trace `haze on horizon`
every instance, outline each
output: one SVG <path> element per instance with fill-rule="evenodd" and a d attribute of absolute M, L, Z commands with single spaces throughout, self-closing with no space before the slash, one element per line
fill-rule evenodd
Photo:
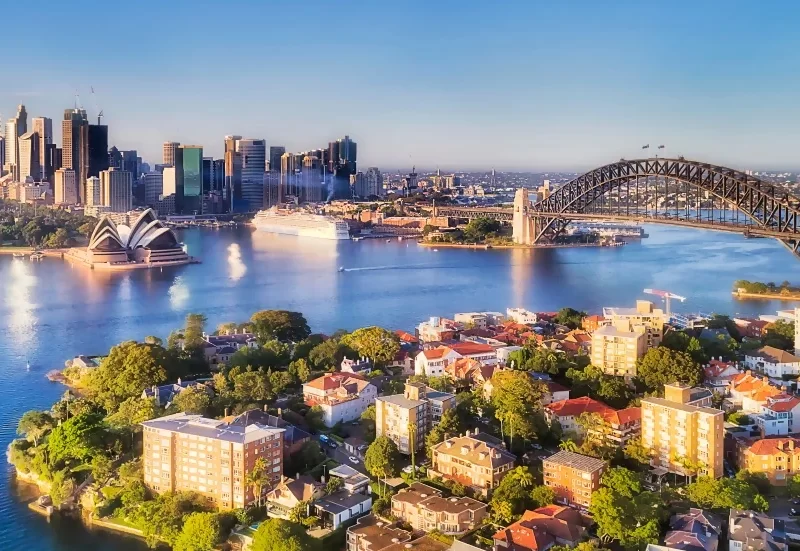
<path fill-rule="evenodd" d="M 73 106 L 76 89 L 92 121 L 102 108 L 111 143 L 123 149 L 137 149 L 147 162 L 160 162 L 163 141 L 202 144 L 207 155 L 221 156 L 224 134 L 266 139 L 268 145 L 285 145 L 288 151 L 312 149 L 347 134 L 359 143 L 359 167 L 440 167 L 444 170 L 485 169 L 547 171 L 580 171 L 625 158 L 644 156 L 640 146 L 666 144 L 665 153 L 741 168 L 797 170 L 800 105 L 796 98 L 800 77 L 800 39 L 795 27 L 800 6 L 792 3 L 592 1 L 484 3 L 448 0 L 388 2 L 350 1 L 333 4 L 312 0 L 300 6 L 288 1 L 172 2 L 107 3 L 96 0 L 80 0 L 39 5 L 14 1 L 3 7 L 6 50 L 0 98 L 2 121 L 15 114 L 16 105 L 24 102 L 30 115 L 52 117 L 58 144 L 63 110 Z M 97 106 L 89 94 L 95 88 Z"/>

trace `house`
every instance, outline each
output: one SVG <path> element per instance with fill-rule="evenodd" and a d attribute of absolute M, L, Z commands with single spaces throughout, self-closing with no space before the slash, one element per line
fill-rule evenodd
<path fill-rule="evenodd" d="M 606 439 L 620 447 L 624 446 L 633 437 L 638 436 L 641 432 L 641 427 L 642 411 L 641 407 L 630 407 L 605 413 L 603 417 L 608 425 L 609 430 L 604 435 Z"/>
<path fill-rule="evenodd" d="M 402 346 L 407 345 L 417 346 L 420 342 L 418 338 L 411 334 L 405 331 L 401 330 L 395 330 L 394 333 L 398 338 Z"/>
<path fill-rule="evenodd" d="M 438 317 L 431 317 L 428 321 L 420 323 L 417 329 L 417 338 L 422 342 L 438 342 L 452 340 L 456 338 L 458 334 L 459 328 L 458 324 L 454 321 Z"/>
<path fill-rule="evenodd" d="M 391 511 L 393 516 L 411 525 L 414 530 L 426 532 L 437 530 L 446 535 L 461 535 L 479 526 L 487 515 L 487 504 L 468 497 L 458 497 L 444 498 L 439 490 L 424 484 L 416 482 L 406 488 L 393 495 L 391 499 Z"/>
<path fill-rule="evenodd" d="M 397 353 L 392 361 L 387 364 L 387 367 L 392 368 L 400 368 L 402 371 L 402 375 L 409 376 L 415 374 L 415 357 L 418 353 L 417 348 L 405 347 L 401 346 L 400 350 Z"/>
<path fill-rule="evenodd" d="M 258 340 L 254 334 L 245 332 L 226 335 L 203 335 L 203 350 L 206 361 L 211 365 L 224 364 L 229 362 L 231 356 L 237 351 L 242 348 L 258 348 Z"/>
<path fill-rule="evenodd" d="M 325 485 L 309 476 L 301 475 L 295 479 L 282 477 L 280 482 L 266 494 L 266 507 L 268 517 L 288 519 L 291 512 L 295 507 L 304 502 L 309 502 L 323 496 L 325 492 Z"/>
<path fill-rule="evenodd" d="M 750 338 L 759 339 L 765 335 L 767 326 L 771 323 L 764 320 L 748 318 L 732 318 L 741 336 Z"/>
<path fill-rule="evenodd" d="M 764 514 L 753 511 L 735 509 L 731 509 L 729 514 L 728 531 L 729 551 L 788 551 L 788 545 L 785 530 L 784 520 L 774 519 Z"/>
<path fill-rule="evenodd" d="M 598 329 L 601 325 L 605 323 L 605 318 L 601 315 L 588 315 L 583 318 L 581 324 L 581 328 L 585 331 L 592 333 Z"/>
<path fill-rule="evenodd" d="M 340 490 L 332 494 L 327 495 L 316 500 L 313 504 L 313 508 L 320 519 L 323 528 L 327 528 L 335 530 L 344 523 L 350 520 L 370 513 L 372 504 L 371 494 L 367 493 L 353 493 L 346 490 Z"/>
<path fill-rule="evenodd" d="M 582 330 L 571 330 L 560 339 L 565 348 L 566 352 L 572 355 L 581 354 L 590 354 L 592 347 L 592 336 L 589 332 Z"/>
<path fill-rule="evenodd" d="M 485 365 L 474 359 L 465 357 L 459 359 L 445 366 L 445 374 L 452 378 L 456 383 L 462 382 L 471 389 L 481 388 L 491 377 L 495 369 L 495 365 Z"/>
<path fill-rule="evenodd" d="M 328 373 L 303 385 L 303 394 L 306 405 L 313 407 L 318 405 L 323 409 L 323 421 L 328 428 L 339 422 L 346 422 L 359 419 L 362 413 L 374 402 L 377 395 L 377 387 L 359 375 L 354 374 L 337 372 L 338 373 Z"/>
<path fill-rule="evenodd" d="M 368 358 L 364 357 L 354 359 L 350 359 L 345 356 L 340 365 L 340 372 L 347 373 L 365 375 L 369 374 L 373 368 L 373 364 Z"/>
<path fill-rule="evenodd" d="M 761 412 L 752 416 L 760 429 L 762 437 L 787 435 L 800 433 L 800 399 L 794 396 L 782 393 L 767 398 L 766 404 L 763 407 Z"/>
<path fill-rule="evenodd" d="M 361 516 L 354 525 L 348 527 L 346 539 L 347 544 L 346 551 L 381 551 L 395 543 L 402 543 L 410 541 L 412 537 L 411 532 L 398 527 L 393 523 L 387 522 L 373 515 Z"/>
<path fill-rule="evenodd" d="M 594 413 L 603 416 L 614 411 L 611 407 L 601 402 L 588 397 L 577 398 L 552 402 L 544 407 L 544 411 L 547 422 L 551 425 L 554 421 L 558 421 L 564 434 L 571 433 L 580 435 L 582 430 L 576 421 L 581 415 Z"/>
<path fill-rule="evenodd" d="M 547 405 L 555 402 L 559 402 L 569 400 L 570 389 L 552 381 L 546 381 L 545 384 L 547 388 L 546 392 L 542 395 L 542 404 Z"/>
<path fill-rule="evenodd" d="M 664 541 L 665 546 L 672 549 L 684 551 L 718 551 L 719 538 L 722 528 L 722 520 L 715 515 L 696 508 L 690 508 L 687 513 L 673 515 L 670 520 L 670 530 L 666 533 Z"/>
<path fill-rule="evenodd" d="M 725 392 L 734 377 L 738 376 L 740 373 L 735 362 L 728 362 L 721 359 L 712 359 L 704 367 L 704 385 L 714 390 Z"/>
<path fill-rule="evenodd" d="M 351 455 L 358 457 L 363 457 L 365 451 L 368 446 L 367 442 L 359 438 L 350 436 L 352 437 L 345 438 L 344 442 L 345 450 Z"/>
<path fill-rule="evenodd" d="M 779 389 L 771 385 L 768 377 L 755 375 L 749 370 L 732 378 L 730 386 L 728 390 L 730 395 L 726 400 L 729 405 L 735 408 L 740 408 L 745 413 L 759 413 L 767 402 L 767 399 L 781 393 Z"/>
<path fill-rule="evenodd" d="M 444 346 L 423 350 L 415 357 L 415 375 L 440 376 L 445 375 L 445 368 L 450 364 L 461 358 L 473 359 L 484 365 L 496 365 L 498 361 L 495 349 L 490 345 L 468 341 L 464 341 Z"/>
<path fill-rule="evenodd" d="M 348 465 L 343 464 L 329 470 L 328 474 L 331 478 L 336 477 L 342 479 L 343 483 L 343 489 L 355 493 L 368 493 L 370 478 Z"/>
<path fill-rule="evenodd" d="M 505 449 L 501 441 L 487 434 L 480 433 L 476 430 L 474 435 L 467 433 L 463 436 L 450 438 L 434 446 L 431 451 L 431 466 L 428 470 L 429 476 L 443 478 L 456 481 L 485 495 L 499 484 L 503 477 L 513 468 L 516 457 Z"/>
<path fill-rule="evenodd" d="M 502 347 L 495 349 L 499 365 L 504 366 L 509 365 L 510 357 L 512 353 L 522 349 L 522 346 L 512 345 Z"/>
<path fill-rule="evenodd" d="M 521 308 L 507 308 L 506 314 L 507 319 L 518 324 L 527 325 L 532 325 L 538 323 L 538 318 L 537 314 L 528 310 Z"/>
<path fill-rule="evenodd" d="M 785 486 L 794 473 L 800 472 L 800 438 L 790 437 L 771 438 L 744 440 L 739 441 L 737 460 L 738 469 L 764 473 L 773 485 Z"/>
<path fill-rule="evenodd" d="M 495 551 L 543 551 L 555 545 L 576 546 L 586 535 L 587 522 L 577 510 L 567 507 L 550 505 L 530 511 L 526 511 L 520 520 L 496 532 L 493 537 Z"/>
<path fill-rule="evenodd" d="M 300 451 L 305 443 L 311 441 L 311 435 L 286 421 L 281 416 L 281 409 L 278 416 L 268 414 L 267 412 L 257 409 L 252 409 L 244 412 L 237 416 L 229 418 L 227 416 L 224 420 L 234 426 L 239 426 L 246 427 L 253 424 L 284 429 L 283 438 L 283 455 L 284 461 L 287 461 L 291 456 Z"/>
<path fill-rule="evenodd" d="M 744 363 L 750 369 L 763 373 L 774 378 L 780 378 L 786 375 L 796 375 L 800 374 L 800 357 L 786 351 L 770 346 L 765 346 L 754 352 L 746 353 Z"/>
<path fill-rule="evenodd" d="M 488 327 L 496 326 L 502 324 L 505 320 L 504 314 L 497 312 L 470 312 L 466 313 L 456 313 L 454 316 L 454 321 L 459 324 L 465 329 L 474 328 L 484 329 Z"/>
<path fill-rule="evenodd" d="M 210 395 L 213 395 L 213 389 L 205 383 L 208 381 L 194 380 L 196 381 L 183 381 L 179 378 L 176 383 L 157 386 L 153 386 L 144 390 L 141 396 L 142 399 L 155 398 L 157 404 L 162 407 L 165 407 L 173 401 L 176 395 L 189 388 L 202 386 Z"/>
<path fill-rule="evenodd" d="M 557 501 L 566 505 L 577 505 L 586 509 L 590 504 L 592 493 L 600 488 L 600 478 L 608 467 L 608 463 L 603 460 L 563 450 L 543 460 L 543 472 L 544 484 L 555 492 Z"/>

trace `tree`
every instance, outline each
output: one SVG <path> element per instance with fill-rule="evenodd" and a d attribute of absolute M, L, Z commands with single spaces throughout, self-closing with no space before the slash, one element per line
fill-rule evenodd
<path fill-rule="evenodd" d="M 218 514 L 209 512 L 195 512 L 186 516 L 181 532 L 176 541 L 173 547 L 174 551 L 213 551 L 221 539 L 221 528 Z"/>
<path fill-rule="evenodd" d="M 334 370 L 338 368 L 345 356 L 355 357 L 357 353 L 344 344 L 340 342 L 339 338 L 331 337 L 314 347 L 310 352 L 308 358 L 309 362 L 318 370 Z"/>
<path fill-rule="evenodd" d="M 320 405 L 316 405 L 311 407 L 305 415 L 305 419 L 306 423 L 312 431 L 318 432 L 325 427 L 324 418 L 324 412 Z"/>
<path fill-rule="evenodd" d="M 126 341 L 112 348 L 108 356 L 102 361 L 101 365 L 92 372 L 89 379 L 89 390 L 100 403 L 112 414 L 122 402 L 128 398 L 140 396 L 143 390 L 152 386 L 164 383 L 169 376 L 165 366 L 167 362 L 166 351 L 159 346 L 140 343 L 133 341 Z"/>
<path fill-rule="evenodd" d="M 489 505 L 495 519 L 507 523 L 511 522 L 525 511 L 532 503 L 532 488 L 534 484 L 534 476 L 527 467 L 518 467 L 507 473 L 493 492 Z"/>
<path fill-rule="evenodd" d="M 259 340 L 263 342 L 272 339 L 277 339 L 284 342 L 288 341 L 295 342 L 301 341 L 310 336 L 310 329 L 305 318 L 302 313 L 282 310 L 265 310 L 254 313 L 251 317 L 254 332 Z"/>
<path fill-rule="evenodd" d="M 688 353 L 675 351 L 666 347 L 660 346 L 651 349 L 641 358 L 637 362 L 637 378 L 649 391 L 663 393 L 664 384 L 679 382 L 694 386 L 699 385 L 703 379 L 703 369 Z"/>
<path fill-rule="evenodd" d="M 94 481 L 100 484 L 104 483 L 113 472 L 113 465 L 110 459 L 104 454 L 101 453 L 94 456 L 91 461 L 92 475 Z"/>
<path fill-rule="evenodd" d="M 590 365 L 582 370 L 574 368 L 569 369 L 566 373 L 567 378 L 573 382 L 573 393 L 575 397 L 588 394 L 592 398 L 602 401 L 615 408 L 626 408 L 635 395 L 634 391 L 625 382 L 623 378 L 605 374 L 600 368 Z"/>
<path fill-rule="evenodd" d="M 729 422 L 740 426 L 744 426 L 752 424 L 752 420 L 750 416 L 740 411 L 735 411 L 730 414 L 728 418 Z"/>
<path fill-rule="evenodd" d="M 545 388 L 542 383 L 535 381 L 525 372 L 508 370 L 495 372 L 492 378 L 493 388 L 491 401 L 496 413 L 496 418 L 501 421 L 504 434 L 507 430 L 511 436 L 511 445 L 515 434 L 527 438 L 534 437 L 536 430 L 536 419 L 542 417 L 541 401 Z"/>
<path fill-rule="evenodd" d="M 762 344 L 786 350 L 792 349 L 794 341 L 794 322 L 787 322 L 783 320 L 778 320 L 766 326 L 765 330 L 765 334 L 762 340 Z"/>
<path fill-rule="evenodd" d="M 311 373 L 311 369 L 306 358 L 300 358 L 291 362 L 288 367 L 289 374 L 295 378 L 300 383 L 305 383 L 310 379 Z"/>
<path fill-rule="evenodd" d="M 58 507 L 69 498 L 71 498 L 75 490 L 75 483 L 68 475 L 67 470 L 59 470 L 54 473 L 51 483 L 50 497 L 54 506 Z"/>
<path fill-rule="evenodd" d="M 235 372 L 233 369 L 230 374 L 233 384 L 233 395 L 238 402 L 245 404 L 260 402 L 264 402 L 272 399 L 274 395 L 268 374 L 260 371 L 253 371 Z"/>
<path fill-rule="evenodd" d="M 579 451 L 579 447 L 577 443 L 573 440 L 569 438 L 564 438 L 559 444 L 559 449 L 564 451 L 577 452 Z"/>
<path fill-rule="evenodd" d="M 48 412 L 35 410 L 30 410 L 23 414 L 18 423 L 17 430 L 17 434 L 26 436 L 26 438 L 33 440 L 34 446 L 38 446 L 38 440 L 53 428 L 55 423 L 53 418 Z"/>
<path fill-rule="evenodd" d="M 587 315 L 586 312 L 579 311 L 568 307 L 560 309 L 554 319 L 555 322 L 559 324 L 564 325 L 573 329 L 580 327 L 583 319 Z"/>
<path fill-rule="evenodd" d="M 265 485 L 269 484 L 270 478 L 269 470 L 266 462 L 263 457 L 259 457 L 255 462 L 253 468 L 247 475 L 244 482 L 251 488 L 252 488 L 254 497 L 257 501 L 257 505 L 261 507 L 263 489 Z"/>
<path fill-rule="evenodd" d="M 238 326 L 235 322 L 226 322 L 218 325 L 217 328 L 217 333 L 221 335 L 229 335 L 233 334 L 237 332 Z"/>
<path fill-rule="evenodd" d="M 650 451 L 641 443 L 641 437 L 637 436 L 628 440 L 623 450 L 625 457 L 643 466 L 648 466 L 651 458 Z"/>
<path fill-rule="evenodd" d="M 256 531 L 253 537 L 253 542 L 251 546 L 251 551 L 317 551 L 319 547 L 318 541 L 308 535 L 305 529 L 299 524 L 281 519 L 272 518 L 263 522 Z"/>
<path fill-rule="evenodd" d="M 376 418 L 375 405 L 371 404 L 363 412 L 360 417 L 361 426 L 364 432 L 364 437 L 366 441 L 370 441 L 374 440 L 376 433 Z"/>
<path fill-rule="evenodd" d="M 531 490 L 530 497 L 535 507 L 543 507 L 551 504 L 555 502 L 555 492 L 548 486 L 540 485 L 542 486 L 536 486 Z"/>
<path fill-rule="evenodd" d="M 151 398 L 131 397 L 122 402 L 115 413 L 107 417 L 106 420 L 110 427 L 117 429 L 124 428 L 139 429 L 138 425 L 145 421 L 158 417 L 161 412 L 155 398 Z"/>
<path fill-rule="evenodd" d="M 204 342 L 204 329 L 207 319 L 204 314 L 190 313 L 186 316 L 184 332 L 184 349 L 191 354 L 201 353 Z"/>
<path fill-rule="evenodd" d="M 280 394 L 294 383 L 293 378 L 291 374 L 286 371 L 276 371 L 269 373 L 269 379 L 273 394 Z"/>
<path fill-rule="evenodd" d="M 795 474 L 788 480 L 788 491 L 791 496 L 795 498 L 800 497 L 800 474 Z"/>
<path fill-rule="evenodd" d="M 84 462 L 88 461 L 102 450 L 103 438 L 106 432 L 102 416 L 94 413 L 83 413 L 69 419 L 53 429 L 48 440 L 49 464 L 58 466 L 71 461 Z"/>
<path fill-rule="evenodd" d="M 191 414 L 205 414 L 209 409 L 211 405 L 211 397 L 205 385 L 196 385 L 184 389 L 175 396 L 173 403 L 178 410 Z"/>
<path fill-rule="evenodd" d="M 363 356 L 369 358 L 375 365 L 382 365 L 393 361 L 400 348 L 399 339 L 394 333 L 385 329 L 375 326 L 371 326 L 358 329 L 342 338 L 342 344 L 355 350 L 359 356 Z"/>
<path fill-rule="evenodd" d="M 365 454 L 364 465 L 368 472 L 378 479 L 385 479 L 394 476 L 396 473 L 399 460 L 399 451 L 396 444 L 392 440 L 385 436 L 379 436 L 369 446 Z M 408 444 L 413 447 L 413 441 Z"/>
<path fill-rule="evenodd" d="M 701 507 L 751 509 L 757 506 L 763 506 L 762 501 L 755 498 L 759 495 L 757 488 L 746 480 L 739 478 L 727 478 L 715 479 L 705 476 L 699 476 L 696 481 L 686 487 L 686 497 L 693 502 Z"/>
<path fill-rule="evenodd" d="M 331 477 L 326 484 L 326 488 L 325 491 L 327 495 L 333 494 L 342 488 L 343 484 L 343 479 L 337 476 Z"/>
<path fill-rule="evenodd" d="M 145 344 L 149 344 L 159 346 L 163 346 L 163 340 L 156 336 L 150 335 L 145 337 L 144 342 Z"/>

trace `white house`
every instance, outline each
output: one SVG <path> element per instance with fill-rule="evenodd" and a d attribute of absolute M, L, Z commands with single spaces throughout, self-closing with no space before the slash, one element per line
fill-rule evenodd
<path fill-rule="evenodd" d="M 459 324 L 467 328 L 472 327 L 481 329 L 502 324 L 505 319 L 504 315 L 499 312 L 469 312 L 465 313 L 456 313 L 454 316 L 454 321 Z"/>
<path fill-rule="evenodd" d="M 486 344 L 465 341 L 446 346 L 442 346 L 421 351 L 415 358 L 415 375 L 440 376 L 445 375 L 445 367 L 461 358 L 470 358 L 479 362 L 483 365 L 497 365 L 498 357 L 495 348 Z"/>
<path fill-rule="evenodd" d="M 528 310 L 521 308 L 507 308 L 506 313 L 508 319 L 516 323 L 526 325 L 532 325 L 538 323 L 538 318 L 537 314 Z"/>
<path fill-rule="evenodd" d="M 748 368 L 754 370 L 764 373 L 773 378 L 780 378 L 784 375 L 795 375 L 800 374 L 800 358 L 786 351 L 769 346 L 765 346 L 754 352 L 745 354 L 745 363 Z"/>
<path fill-rule="evenodd" d="M 767 403 L 763 407 L 761 413 L 753 416 L 755 421 L 762 433 L 762 437 L 790 435 L 800 433 L 800 399 L 787 394 L 779 394 L 767 399 Z"/>
<path fill-rule="evenodd" d="M 337 372 L 338 373 L 329 373 L 319 378 L 308 382 L 303 385 L 303 392 L 305 403 L 310 406 L 320 406 L 324 414 L 323 419 L 326 426 L 331 427 L 340 422 L 346 422 L 358 419 L 368 406 L 374 403 L 377 396 L 377 388 L 372 383 L 357 375 Z"/>

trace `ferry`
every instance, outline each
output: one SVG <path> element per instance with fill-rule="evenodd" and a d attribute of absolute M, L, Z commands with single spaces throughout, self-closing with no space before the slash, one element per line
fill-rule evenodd
<path fill-rule="evenodd" d="M 274 207 L 259 211 L 254 218 L 253 224 L 258 230 L 272 233 L 333 240 L 350 240 L 349 227 L 345 221 L 328 216 L 315 214 L 301 210 L 288 209 L 286 210 Z"/>

